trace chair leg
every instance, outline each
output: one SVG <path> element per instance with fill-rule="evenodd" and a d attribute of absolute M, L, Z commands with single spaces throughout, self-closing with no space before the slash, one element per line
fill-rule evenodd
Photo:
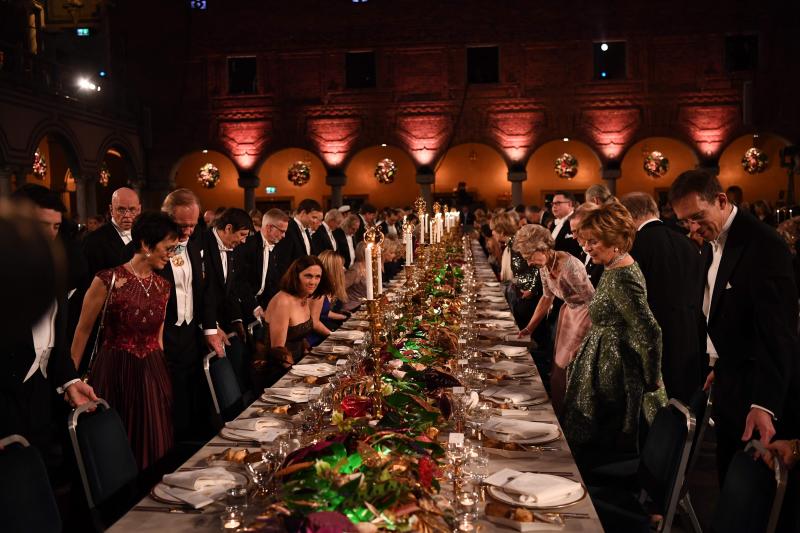
<path fill-rule="evenodd" d="M 692 528 L 695 533 L 702 533 L 702 529 L 690 499 L 690 496 L 687 492 L 679 502 L 681 508 L 688 517 L 691 524 Z"/>

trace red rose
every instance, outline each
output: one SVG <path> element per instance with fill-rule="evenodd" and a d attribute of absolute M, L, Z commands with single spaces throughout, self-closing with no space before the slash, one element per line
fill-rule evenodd
<path fill-rule="evenodd" d="M 361 417 L 366 416 L 367 412 L 372 406 L 373 401 L 369 398 L 361 396 L 355 396 L 351 395 L 344 398 L 341 403 L 342 410 L 345 417 Z"/>
<path fill-rule="evenodd" d="M 418 460 L 418 472 L 420 484 L 425 488 L 430 488 L 434 478 L 438 473 L 438 468 L 435 462 L 431 458 L 424 456 Z"/>

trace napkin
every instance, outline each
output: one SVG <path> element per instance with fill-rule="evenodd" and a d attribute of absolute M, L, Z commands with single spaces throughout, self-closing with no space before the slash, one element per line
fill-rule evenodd
<path fill-rule="evenodd" d="M 513 320 L 491 319 L 482 319 L 476 322 L 480 325 L 492 327 L 509 329 L 511 328 L 516 329 L 516 324 Z"/>
<path fill-rule="evenodd" d="M 222 487 L 227 488 L 236 484 L 236 477 L 229 471 L 221 467 L 212 467 L 203 469 L 190 471 L 172 473 L 163 476 L 163 482 L 171 487 L 175 487 L 193 491 Z"/>
<path fill-rule="evenodd" d="M 327 363 L 318 363 L 316 364 L 301 364 L 295 365 L 291 368 L 290 372 L 295 375 L 300 376 L 311 376 L 322 377 L 331 375 L 337 372 L 334 366 Z"/>
<path fill-rule="evenodd" d="M 249 418 L 230 421 L 225 423 L 225 427 L 230 429 L 262 432 L 271 428 L 285 428 L 285 422 L 273 417 L 259 417 L 257 418 Z"/>
<path fill-rule="evenodd" d="M 544 506 L 561 502 L 565 498 L 571 495 L 576 495 L 583 490 L 581 484 L 558 476 L 525 472 L 520 472 L 510 469 L 504 469 L 485 479 L 485 483 L 502 488 L 506 493 L 518 495 L 520 503 Z"/>
<path fill-rule="evenodd" d="M 501 319 L 509 319 L 514 318 L 510 311 L 499 310 L 487 309 L 482 309 L 477 312 L 478 315 L 482 317 L 487 317 Z"/>
<path fill-rule="evenodd" d="M 525 402 L 539 396 L 527 386 L 509 385 L 511 386 L 495 386 L 487 388 L 481 393 L 484 397 L 491 398 L 498 400 L 507 401 L 513 404 Z"/>
<path fill-rule="evenodd" d="M 268 428 L 264 430 L 252 430 L 242 429 L 228 428 L 227 434 L 238 438 L 251 440 L 259 442 L 272 442 L 280 435 L 286 433 L 288 430 L 284 428 Z"/>
<path fill-rule="evenodd" d="M 499 344 L 486 349 L 486 351 L 498 351 L 504 354 L 509 357 L 515 357 L 519 356 L 528 355 L 528 348 L 523 346 L 512 346 Z"/>
<path fill-rule="evenodd" d="M 535 367 L 533 366 L 515 362 L 506 360 L 504 360 L 492 364 L 488 368 L 496 372 L 501 372 L 510 375 L 530 374 L 534 373 Z"/>
<path fill-rule="evenodd" d="M 365 338 L 365 334 L 363 331 L 355 330 L 343 330 L 339 329 L 331 333 L 328 339 L 356 340 Z"/>
<path fill-rule="evenodd" d="M 492 416 L 483 424 L 482 429 L 504 434 L 506 437 L 526 440 L 541 437 L 552 433 L 557 427 L 553 424 L 514 419 Z"/>
<path fill-rule="evenodd" d="M 264 396 L 276 398 L 289 401 L 296 403 L 301 403 L 308 402 L 310 389 L 306 387 L 273 387 L 265 390 Z"/>

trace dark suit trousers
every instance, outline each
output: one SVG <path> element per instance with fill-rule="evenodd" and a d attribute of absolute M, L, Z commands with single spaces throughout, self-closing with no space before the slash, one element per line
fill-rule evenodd
<path fill-rule="evenodd" d="M 51 407 L 54 394 L 49 381 L 38 370 L 28 381 L 19 385 L 13 389 L 0 389 L 0 438 L 13 434 L 19 434 L 26 438 L 32 446 L 36 447 L 46 459 L 49 455 L 49 451 L 52 441 L 52 412 Z"/>
<path fill-rule="evenodd" d="M 165 324 L 164 341 L 165 355 L 172 382 L 173 394 L 173 422 L 176 441 L 205 437 L 209 431 L 210 398 L 202 366 L 203 355 L 199 339 L 201 334 L 196 324 L 178 326 Z"/>

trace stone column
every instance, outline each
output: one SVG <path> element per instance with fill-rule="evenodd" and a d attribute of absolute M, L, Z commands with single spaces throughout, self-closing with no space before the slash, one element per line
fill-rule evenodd
<path fill-rule="evenodd" d="M 11 179 L 14 172 L 12 168 L 8 167 L 0 167 L 0 196 L 8 197 L 11 193 Z"/>
<path fill-rule="evenodd" d="M 420 188 L 420 194 L 425 201 L 429 212 L 431 211 L 433 203 L 432 185 L 435 181 L 435 175 L 433 169 L 426 167 L 421 167 L 417 170 L 416 181 Z"/>
<path fill-rule="evenodd" d="M 617 161 L 607 161 L 601 168 L 601 176 L 609 190 L 614 195 L 616 195 L 616 181 L 620 178 L 621 172 L 620 163 Z"/>
<path fill-rule="evenodd" d="M 87 209 L 87 192 L 88 180 L 82 176 L 74 176 L 76 188 L 76 209 L 80 223 L 86 223 L 88 218 Z"/>
<path fill-rule="evenodd" d="M 241 171 L 238 180 L 238 185 L 244 189 L 244 209 L 249 212 L 251 210 L 255 209 L 255 190 L 260 186 L 260 179 L 254 173 Z"/>
<path fill-rule="evenodd" d="M 343 202 L 343 187 L 346 183 L 347 178 L 342 169 L 330 169 L 326 177 L 326 183 L 331 189 L 331 208 L 337 208 L 342 206 Z"/>
<path fill-rule="evenodd" d="M 715 176 L 719 175 L 720 169 L 719 164 L 719 160 L 714 158 L 706 158 L 700 160 L 696 168 L 709 174 L 710 175 Z"/>
<path fill-rule="evenodd" d="M 27 173 L 31 171 L 31 168 L 21 167 L 16 167 L 11 169 L 15 177 L 14 181 L 15 183 L 15 188 L 19 188 L 26 184 L 27 178 Z"/>
<path fill-rule="evenodd" d="M 513 167 L 508 170 L 507 179 L 511 182 L 512 202 L 512 207 L 515 207 L 524 203 L 523 196 L 523 182 L 527 180 L 527 173 L 524 167 Z"/>

